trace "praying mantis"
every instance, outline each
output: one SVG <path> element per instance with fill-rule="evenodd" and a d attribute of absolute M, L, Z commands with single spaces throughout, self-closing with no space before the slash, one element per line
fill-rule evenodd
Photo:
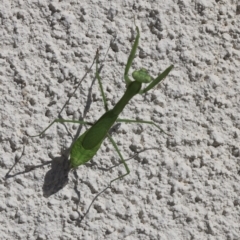
<path fill-rule="evenodd" d="M 40 134 L 32 136 L 30 137 L 35 137 L 43 135 L 54 123 L 77 123 L 91 126 L 72 144 L 70 151 L 70 168 L 75 169 L 81 165 L 86 163 L 92 159 L 99 149 L 106 136 L 109 139 L 119 156 L 122 163 L 126 169 L 126 173 L 112 180 L 109 185 L 111 185 L 115 181 L 123 178 L 131 172 L 115 142 L 108 132 L 115 122 L 132 123 L 143 123 L 152 125 L 162 132 L 168 134 L 152 121 L 122 119 L 118 118 L 123 109 L 136 94 L 144 94 L 153 88 L 163 80 L 169 73 L 173 69 L 173 65 L 169 66 L 166 70 L 154 79 L 149 75 L 147 70 L 143 68 L 132 73 L 133 80 L 128 76 L 129 70 L 135 57 L 139 42 L 140 36 L 139 28 L 136 25 L 136 32 L 137 32 L 132 49 L 128 58 L 124 73 L 124 78 L 126 85 L 126 90 L 122 97 L 110 111 L 107 105 L 106 99 L 98 69 L 98 52 L 96 59 L 96 77 L 98 81 L 106 112 L 93 124 L 84 121 L 80 121 L 60 119 L 56 119 L 43 130 Z M 148 84 L 143 90 L 142 87 L 143 83 L 147 83 Z"/>

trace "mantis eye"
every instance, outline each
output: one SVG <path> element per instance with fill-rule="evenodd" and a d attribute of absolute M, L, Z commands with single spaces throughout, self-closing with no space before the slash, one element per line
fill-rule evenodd
<path fill-rule="evenodd" d="M 147 73 L 149 72 L 145 69 L 143 68 L 139 70 L 133 72 L 132 75 L 135 81 L 136 80 L 138 82 L 144 83 L 148 83 L 152 81 L 154 79 Z"/>

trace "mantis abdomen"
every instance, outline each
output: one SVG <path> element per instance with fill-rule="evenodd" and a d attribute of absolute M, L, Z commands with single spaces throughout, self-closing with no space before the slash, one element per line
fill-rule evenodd
<path fill-rule="evenodd" d="M 85 163 L 90 160 L 96 153 L 100 147 L 108 132 L 117 119 L 119 115 L 134 95 L 136 95 L 141 89 L 141 83 L 136 81 L 129 84 L 125 93 L 121 99 L 118 102 L 113 109 L 108 111 L 100 117 L 100 118 L 93 126 L 80 136 L 72 146 L 71 151 L 71 156 L 70 163 L 71 167 L 76 168 L 76 167 Z"/>

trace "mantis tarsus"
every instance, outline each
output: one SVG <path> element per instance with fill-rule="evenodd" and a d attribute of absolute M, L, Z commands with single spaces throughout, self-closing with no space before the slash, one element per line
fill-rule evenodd
<path fill-rule="evenodd" d="M 128 73 L 134 59 L 138 45 L 140 36 L 139 28 L 136 26 L 137 34 L 126 65 L 124 74 L 124 78 L 126 85 L 127 89 L 122 97 L 117 103 L 113 109 L 109 110 L 107 104 L 105 94 L 102 86 L 101 79 L 99 75 L 98 64 L 98 52 L 96 59 L 96 75 L 100 88 L 106 112 L 93 124 L 83 121 L 79 121 L 60 119 L 56 119 L 46 128 L 39 134 L 31 137 L 40 136 L 48 130 L 53 124 L 57 122 L 62 123 L 68 122 L 69 123 L 77 123 L 81 124 L 90 125 L 91 127 L 84 132 L 72 145 L 70 151 L 70 168 L 74 169 L 83 164 L 91 160 L 97 152 L 105 138 L 108 137 L 111 143 L 112 143 L 120 158 L 122 163 L 126 169 L 126 173 L 110 181 L 109 187 L 115 181 L 124 177 L 130 173 L 130 171 L 126 163 L 115 142 L 112 138 L 108 133 L 110 129 L 115 122 L 134 123 L 144 123 L 153 125 L 157 128 L 162 132 L 166 133 L 158 126 L 154 122 L 150 121 L 139 120 L 119 119 L 118 117 L 130 100 L 137 94 L 142 94 L 146 93 L 163 80 L 169 73 L 172 69 L 173 65 L 170 66 L 162 73 L 156 78 L 154 79 L 149 75 L 147 70 L 143 68 L 132 73 L 133 82 L 128 75 Z M 142 83 L 148 83 L 146 88 L 142 89 Z"/>

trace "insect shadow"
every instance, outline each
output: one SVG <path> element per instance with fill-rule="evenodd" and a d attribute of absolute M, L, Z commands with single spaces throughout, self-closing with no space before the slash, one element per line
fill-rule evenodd
<path fill-rule="evenodd" d="M 24 147 L 21 156 L 15 160 L 15 162 L 6 174 L 5 176 L 5 180 L 33 171 L 38 168 L 41 168 L 47 165 L 51 164 L 51 168 L 46 174 L 44 179 L 44 183 L 42 188 L 44 197 L 48 197 L 56 193 L 67 185 L 68 181 L 68 175 L 70 171 L 69 157 L 70 153 L 71 146 L 67 149 L 63 151 L 60 157 L 56 157 L 51 160 L 38 165 L 25 166 L 25 170 L 14 173 L 11 173 L 14 168 L 21 160 L 25 153 L 25 145 Z M 93 61 L 88 70 L 82 78 L 76 87 L 73 93 L 70 95 L 60 111 L 57 118 L 63 118 L 61 115 L 64 109 L 70 101 L 70 100 L 86 77 L 89 72 L 90 72 L 95 61 L 95 57 Z M 91 94 L 92 96 L 92 89 L 94 84 L 96 80 L 95 76 L 88 91 L 86 104 L 82 116 L 80 120 L 85 118 L 90 108 L 92 101 Z M 78 128 L 74 137 L 70 134 L 65 124 L 62 123 L 65 127 L 68 133 L 72 138 L 72 143 L 71 145 L 75 142 L 79 135 L 83 126 L 78 124 Z M 99 69 L 101 71 L 103 67 L 103 63 Z M 77 185 L 73 188 L 77 191 Z M 75 178 L 77 176 L 74 174 Z"/>

